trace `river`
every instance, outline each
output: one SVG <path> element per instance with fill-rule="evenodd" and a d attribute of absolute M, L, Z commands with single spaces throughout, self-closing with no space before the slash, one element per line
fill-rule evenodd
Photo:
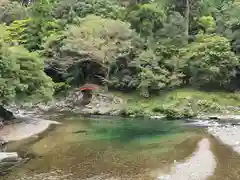
<path fill-rule="evenodd" d="M 0 177 L 3 180 L 116 180 L 121 179 L 126 180 L 130 179 L 139 180 L 157 180 L 162 174 L 167 174 L 171 172 L 171 167 L 177 162 L 183 162 L 195 152 L 199 142 L 204 138 L 208 138 L 212 145 L 212 150 L 219 161 L 217 161 L 217 169 L 213 168 L 214 176 L 209 177 L 212 179 L 219 179 L 228 177 L 225 169 L 227 167 L 218 163 L 224 161 L 223 154 L 234 157 L 238 159 L 238 155 L 225 146 L 220 144 L 216 139 L 212 137 L 202 128 L 194 128 L 182 125 L 183 121 L 169 121 L 134 119 L 112 118 L 85 118 L 75 115 L 71 116 L 66 116 L 58 117 L 57 120 L 63 124 L 59 125 L 53 125 L 46 131 L 38 135 L 28 139 L 10 143 L 8 147 L 8 151 L 17 151 L 21 157 L 27 157 L 31 159 L 22 164 L 13 168 Z M 235 160 L 233 165 L 235 168 L 230 169 L 236 173 L 236 167 L 240 162 Z M 201 150 L 200 155 L 205 153 Z M 216 161 L 212 160 L 213 164 Z"/>

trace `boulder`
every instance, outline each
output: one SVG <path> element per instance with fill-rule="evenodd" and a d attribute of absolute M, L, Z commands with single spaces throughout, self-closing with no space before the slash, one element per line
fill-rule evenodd
<path fill-rule="evenodd" d="M 19 160 L 19 156 L 18 156 L 17 152 L 0 152 L 0 164 L 2 162 L 17 161 Z"/>
<path fill-rule="evenodd" d="M 15 120 L 13 119 L 16 119 L 12 112 L 6 109 L 2 106 L 0 104 L 0 120 L 1 118 L 3 122 Z"/>

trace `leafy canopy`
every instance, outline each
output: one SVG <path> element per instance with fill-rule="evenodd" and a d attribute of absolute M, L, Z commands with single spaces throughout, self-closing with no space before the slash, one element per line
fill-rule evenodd
<path fill-rule="evenodd" d="M 44 66 L 43 61 L 36 52 L 30 52 L 24 48 L 20 46 L 10 46 L 4 42 L 4 36 L 8 36 L 7 35 L 6 27 L 0 26 L 0 30 L 1 34 L 0 39 L 0 103 L 8 103 L 12 101 L 21 100 L 29 100 L 36 101 L 42 99 L 51 99 L 53 92 L 53 83 L 50 77 L 47 76 L 44 72 Z"/>
<path fill-rule="evenodd" d="M 236 76 L 236 67 L 239 66 L 239 60 L 231 50 L 230 44 L 228 40 L 222 36 L 210 35 L 198 35 L 196 42 L 190 44 L 188 48 L 184 52 L 184 56 L 182 57 L 186 62 L 184 69 L 184 72 L 188 75 L 190 83 L 195 86 L 200 86 L 220 87 L 225 88 L 230 82 L 232 78 Z"/>
<path fill-rule="evenodd" d="M 65 37 L 59 45 L 60 47 L 53 49 L 54 53 L 50 55 L 60 55 L 55 51 L 58 50 L 61 52 L 62 57 L 54 57 L 59 62 L 55 62 L 61 64 L 66 68 L 72 65 L 76 62 L 88 60 L 94 61 L 104 66 L 110 65 L 120 56 L 130 52 L 133 47 L 133 42 L 136 37 L 137 40 L 137 36 L 134 31 L 130 29 L 130 25 L 126 23 L 119 20 L 115 20 L 102 18 L 98 16 L 92 15 L 87 16 L 87 17 L 80 19 L 79 25 L 69 25 L 63 33 L 64 38 Z M 60 37 L 55 37 L 55 39 L 50 38 L 45 47 L 46 51 L 51 51 L 51 48 L 54 48 L 54 42 Z M 67 62 L 65 58 L 68 58 Z"/>

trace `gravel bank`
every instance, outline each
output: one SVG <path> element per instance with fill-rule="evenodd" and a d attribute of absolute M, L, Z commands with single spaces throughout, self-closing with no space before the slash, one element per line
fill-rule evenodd
<path fill-rule="evenodd" d="M 208 139 L 204 139 L 200 141 L 198 145 L 198 149 L 194 152 L 192 156 L 183 162 L 176 163 L 171 169 L 170 174 L 168 175 L 164 175 L 159 177 L 158 180 L 204 180 L 206 179 L 213 174 L 216 167 L 216 162 L 213 154 L 210 149 L 210 143 Z"/>
<path fill-rule="evenodd" d="M 239 126 L 231 125 L 223 125 L 217 124 L 219 125 L 213 126 L 208 128 L 208 132 L 214 136 L 222 141 L 223 143 L 228 145 L 232 147 L 234 151 L 240 153 L 240 128 Z"/>

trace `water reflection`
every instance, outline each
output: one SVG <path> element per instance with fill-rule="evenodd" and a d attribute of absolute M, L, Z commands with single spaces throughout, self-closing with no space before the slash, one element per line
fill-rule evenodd
<path fill-rule="evenodd" d="M 155 136 L 162 136 L 176 133 L 183 132 L 184 131 L 184 127 L 179 125 L 181 124 L 180 123 L 176 121 L 176 122 L 153 120 L 146 119 L 146 120 L 137 119 L 132 120 L 124 119 L 125 120 L 120 120 L 114 121 L 110 120 L 106 121 L 96 120 L 98 121 L 90 121 L 91 123 L 91 127 L 94 131 L 95 134 L 102 135 L 108 138 L 109 139 L 117 139 L 120 141 L 129 141 L 133 140 L 137 138 L 151 138 Z"/>
<path fill-rule="evenodd" d="M 67 176 L 69 180 L 74 179 L 74 180 L 101 177 L 123 179 L 131 179 L 148 180 L 155 179 L 158 175 L 154 173 L 157 169 L 165 167 L 169 164 L 182 159 L 191 154 L 195 149 L 197 143 L 201 138 L 202 134 L 190 128 L 179 126 L 180 122 L 175 122 L 152 120 L 128 119 L 83 119 L 76 117 L 62 119 L 63 125 L 58 127 L 47 133 L 43 133 L 38 140 L 30 141 L 21 141 L 21 143 L 13 144 L 9 148 L 14 151 L 24 150 L 25 153 L 34 154 L 34 158 L 25 164 L 17 168 L 6 176 L 4 176 L 4 180 L 31 180 L 47 180 L 47 176 L 51 174 L 57 177 L 63 177 Z"/>

